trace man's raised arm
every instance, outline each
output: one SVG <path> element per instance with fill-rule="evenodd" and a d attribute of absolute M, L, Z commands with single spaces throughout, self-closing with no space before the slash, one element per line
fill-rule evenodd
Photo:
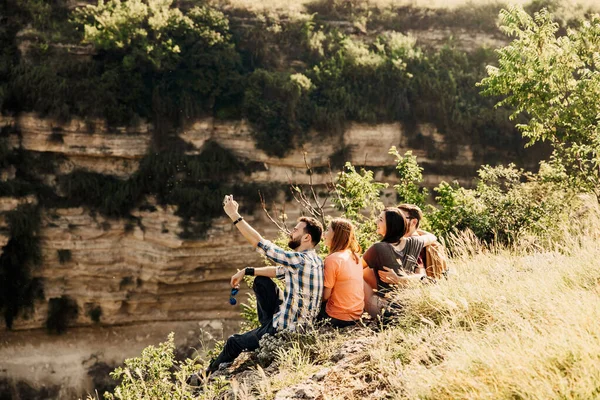
<path fill-rule="evenodd" d="M 238 212 L 239 204 L 234 200 L 232 195 L 226 195 L 223 201 L 224 210 L 229 217 L 233 222 L 240 232 L 253 247 L 256 247 L 263 237 L 243 219 Z"/>

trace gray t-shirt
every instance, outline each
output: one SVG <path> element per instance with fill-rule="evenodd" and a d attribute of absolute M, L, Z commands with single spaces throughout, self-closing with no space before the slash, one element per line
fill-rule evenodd
<path fill-rule="evenodd" d="M 374 244 L 364 253 L 363 258 L 369 267 L 374 270 L 378 288 L 377 286 L 378 291 L 384 292 L 394 287 L 387 283 L 381 281 L 378 272 L 382 270 L 384 266 L 393 269 L 397 274 L 400 269 L 407 274 L 411 274 L 415 273 L 418 266 L 418 257 L 424 245 L 424 240 L 418 236 L 411 236 L 406 239 L 405 247 L 401 250 L 397 250 L 392 244 L 384 242 L 378 242 Z"/>

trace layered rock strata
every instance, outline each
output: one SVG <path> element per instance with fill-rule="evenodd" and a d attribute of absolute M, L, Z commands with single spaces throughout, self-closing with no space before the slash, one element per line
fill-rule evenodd
<path fill-rule="evenodd" d="M 228 306 L 228 278 L 237 268 L 260 264 L 262 260 L 233 229 L 227 218 L 215 220 L 205 240 L 186 240 L 179 238 L 182 230 L 175 206 L 159 206 L 153 198 L 146 198 L 143 210 L 137 209 L 132 212 L 133 219 L 110 219 L 84 208 L 43 209 L 41 230 L 42 264 L 33 274 L 43 280 L 45 300 L 37 304 L 31 318 L 15 320 L 14 329 L 43 328 L 47 314 L 48 300 L 68 296 L 76 301 L 78 309 L 76 325 L 90 325 L 100 321 L 103 325 L 149 321 L 235 318 L 239 311 Z M 383 167 L 393 166 L 394 160 L 387 152 L 394 145 L 402 152 L 409 149 L 407 135 L 400 123 L 372 126 L 353 123 L 341 137 L 320 136 L 314 131 L 305 143 L 282 158 L 273 157 L 256 148 L 250 127 L 243 121 L 235 123 L 206 119 L 195 122 L 180 133 L 180 138 L 192 146 L 190 153 L 200 154 L 205 143 L 212 141 L 227 149 L 237 158 L 265 166 L 250 174 L 249 181 L 305 184 L 311 180 L 318 185 L 331 181 L 330 171 L 308 175 L 306 165 L 324 171 L 335 154 L 343 151 L 343 157 L 354 164 L 378 167 L 377 179 L 394 183 L 394 175 L 386 175 Z M 71 120 L 68 124 L 37 117 L 31 113 L 14 117 L 3 117 L 0 123 L 11 128 L 10 146 L 31 152 L 57 154 L 58 171 L 43 178 L 48 185 L 56 185 L 56 176 L 80 169 L 126 179 L 136 171 L 141 158 L 148 153 L 151 140 L 151 127 L 146 124 L 127 129 L 108 128 L 102 121 Z M 425 151 L 413 150 L 421 162 L 435 162 L 461 168 L 474 168 L 473 151 L 467 146 L 461 146 L 455 159 L 447 162 L 428 159 Z M 248 218 L 267 238 L 276 236 L 276 228 L 261 212 Z M 443 137 L 430 125 L 421 125 L 418 130 L 444 152 Z M 23 202 L 36 200 L 4 198 L 0 203 L 1 212 L 12 210 Z M 287 204 L 286 212 L 292 220 L 299 212 L 294 204 Z M 426 176 L 427 183 L 437 184 L 442 176 Z M 5 245 L 9 239 L 5 234 L 0 242 Z"/>

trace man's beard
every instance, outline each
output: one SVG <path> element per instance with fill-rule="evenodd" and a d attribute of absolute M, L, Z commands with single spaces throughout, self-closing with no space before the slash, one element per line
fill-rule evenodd
<path fill-rule="evenodd" d="M 288 243 L 288 247 L 293 250 L 296 250 L 301 244 L 301 240 L 299 239 L 290 239 Z"/>

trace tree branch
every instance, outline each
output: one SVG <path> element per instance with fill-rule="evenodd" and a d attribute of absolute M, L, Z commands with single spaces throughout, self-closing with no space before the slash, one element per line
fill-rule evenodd
<path fill-rule="evenodd" d="M 261 205 L 263 210 L 272 223 L 282 232 L 289 236 L 290 232 L 285 223 L 285 218 L 281 218 L 283 222 L 279 222 L 276 218 L 273 218 L 270 214 L 267 209 L 266 202 L 262 193 L 259 190 L 259 196 L 261 201 Z"/>

